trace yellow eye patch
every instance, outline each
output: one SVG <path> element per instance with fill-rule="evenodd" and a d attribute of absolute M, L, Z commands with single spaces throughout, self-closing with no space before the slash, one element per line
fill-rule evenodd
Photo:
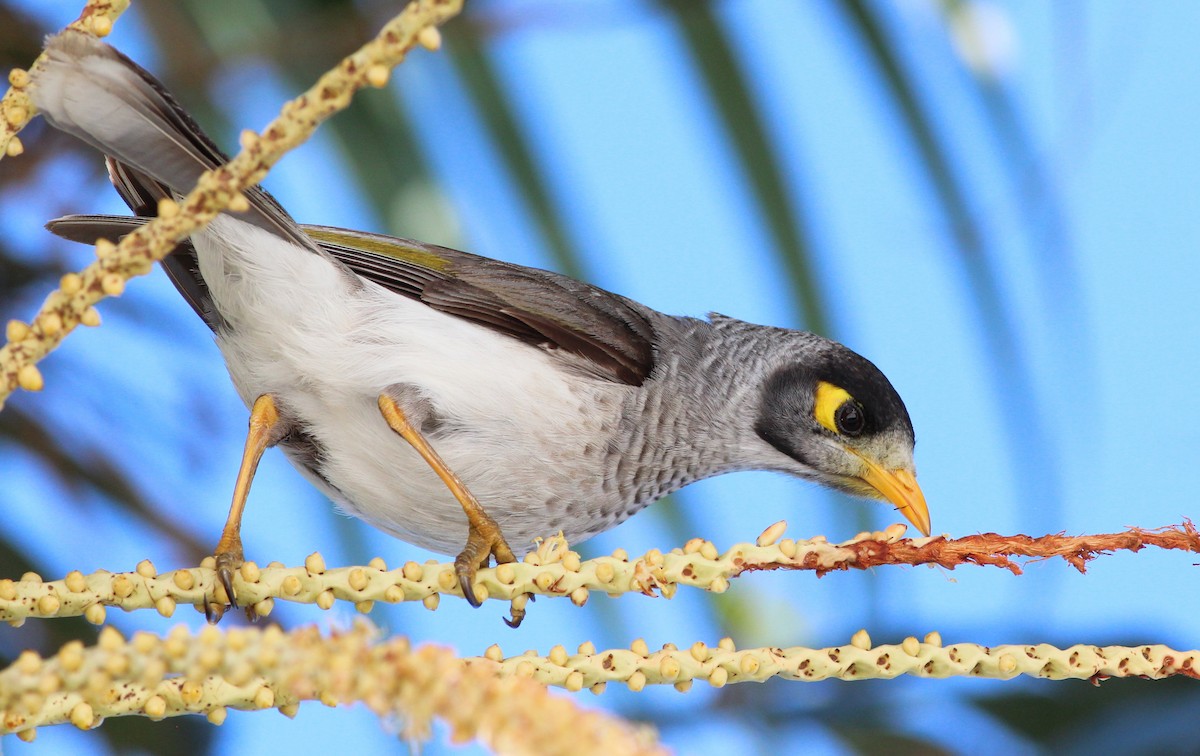
<path fill-rule="evenodd" d="M 825 381 L 818 381 L 815 396 L 814 417 L 822 426 L 835 433 L 840 433 L 835 422 L 835 412 L 847 401 L 853 400 L 851 396 L 846 390 Z"/>

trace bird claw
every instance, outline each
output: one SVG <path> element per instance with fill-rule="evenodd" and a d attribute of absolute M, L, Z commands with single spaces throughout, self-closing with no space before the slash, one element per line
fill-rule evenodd
<path fill-rule="evenodd" d="M 239 609 L 236 592 L 234 588 L 234 578 L 244 561 L 241 547 L 238 543 L 236 547 L 218 548 L 215 558 L 215 570 L 220 589 L 224 591 L 226 602 L 219 601 L 219 592 L 215 586 L 205 605 L 205 616 L 209 624 L 216 625 L 223 617 L 228 608 Z M 252 605 L 244 607 L 248 621 L 257 622 L 258 616 Z"/>
<path fill-rule="evenodd" d="M 488 518 L 480 527 L 470 525 L 467 543 L 464 549 L 455 559 L 455 571 L 463 596 L 471 606 L 478 608 L 482 603 L 477 597 L 473 588 L 478 568 L 487 566 L 493 556 L 497 564 L 516 562 L 515 557 L 496 524 Z M 520 619 L 514 618 L 519 625 Z"/>

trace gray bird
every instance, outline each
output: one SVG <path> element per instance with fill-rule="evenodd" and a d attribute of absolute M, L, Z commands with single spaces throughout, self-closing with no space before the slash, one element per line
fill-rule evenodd
<path fill-rule="evenodd" d="M 926 535 L 931 524 L 913 464 L 914 431 L 905 405 L 880 369 L 844 346 L 812 333 L 756 325 L 714 314 L 706 320 L 666 315 L 631 300 L 563 276 L 410 240 L 351 230 L 297 224 L 269 194 L 257 187 L 246 191 L 249 211 L 223 213 L 173 251 L 162 264 L 177 289 L 213 331 L 237 392 L 251 411 L 250 429 L 228 521 L 214 555 L 227 596 L 236 607 L 231 576 L 243 559 L 239 524 L 251 480 L 263 450 L 277 444 L 299 471 L 345 511 L 402 540 L 456 557 L 461 591 L 475 606 L 474 577 L 477 567 L 515 559 L 508 542 L 522 546 L 559 531 L 575 543 L 611 528 L 660 497 L 699 479 L 737 470 L 773 470 L 891 503 Z M 51 124 L 105 153 L 111 180 L 136 217 L 81 215 L 50 222 L 52 232 L 80 242 L 120 238 L 155 216 L 159 199 L 181 197 L 203 173 L 228 159 L 156 79 L 113 48 L 83 33 L 67 31 L 49 40 L 46 61 L 33 69 L 32 100 Z M 209 619 L 219 619 L 225 605 L 213 602 Z"/>

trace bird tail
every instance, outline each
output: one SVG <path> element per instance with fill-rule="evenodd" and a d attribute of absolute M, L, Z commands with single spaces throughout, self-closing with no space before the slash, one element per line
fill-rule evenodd
<path fill-rule="evenodd" d="M 109 174 L 126 203 L 139 215 L 152 215 L 158 197 L 179 196 L 192 188 L 203 173 L 229 160 L 158 80 L 116 49 L 85 33 L 68 29 L 47 41 L 45 58 L 32 70 L 31 98 L 35 106 L 55 128 L 75 136 L 108 156 Z M 245 193 L 252 207 L 238 217 L 316 253 L 318 249 L 280 205 L 261 188 L 254 187 Z"/>

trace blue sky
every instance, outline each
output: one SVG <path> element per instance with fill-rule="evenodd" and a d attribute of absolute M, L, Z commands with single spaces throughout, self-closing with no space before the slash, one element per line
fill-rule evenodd
<path fill-rule="evenodd" d="M 917 465 L 937 533 L 1094 533 L 1171 524 L 1198 513 L 1193 476 L 1200 442 L 1200 404 L 1195 399 L 1200 311 L 1195 305 L 1200 227 L 1195 207 L 1200 107 L 1188 95 L 1200 75 L 1194 44 L 1200 5 L 1075 2 L 1072 14 L 1030 2 L 990 3 L 990 40 L 1009 41 L 999 73 L 1042 163 L 1044 181 L 1001 162 L 972 85 L 929 2 L 906 0 L 885 7 L 949 143 L 996 263 L 1032 378 L 1032 398 L 1016 404 L 997 401 L 994 371 L 928 182 L 864 53 L 830 4 L 740 0 L 720 5 L 815 246 L 838 337 L 882 367 L 905 399 L 918 434 Z M 638 2 L 594 2 L 507 29 L 490 48 L 573 238 L 586 251 L 594 282 L 671 313 L 699 315 L 712 310 L 755 321 L 795 326 L 794 310 L 749 193 L 671 25 Z M 758 574 L 737 581 L 733 593 L 761 619 L 740 645 L 839 645 L 865 625 L 878 643 L 939 629 L 948 640 L 986 643 L 1160 642 L 1195 648 L 1194 557 L 1147 552 L 1097 559 L 1083 577 L 1060 561 L 1032 564 L 1021 579 L 998 570 L 917 568 L 834 575 Z M 13 400 L 71 423 L 85 439 L 117 439 L 141 465 L 133 474 L 208 541 L 220 531 L 246 416 L 204 330 L 158 273 L 134 283 L 120 302 L 102 305 L 106 326 L 74 335 L 46 364 L 47 390 Z M 418 52 L 396 72 L 391 90 L 412 109 L 439 184 L 399 196 L 393 220 L 356 209 L 356 190 L 329 168 L 337 149 L 320 136 L 282 162 L 265 183 L 300 221 L 389 230 L 531 265 L 551 265 L 445 60 Z M 502 627 L 500 604 L 475 611 L 449 600 L 435 613 L 406 605 L 375 614 L 389 627 L 475 655 L 497 639 L 508 653 L 591 640 L 620 646 L 643 634 L 651 646 L 717 639 L 698 597 L 683 593 L 673 602 L 598 598 L 584 609 L 542 600 L 519 632 Z M 18 450 L 0 448 L 11 525 L 27 531 L 30 553 L 61 569 L 127 569 L 144 556 L 169 569 L 173 558 L 135 524 L 111 521 L 101 505 L 80 509 Z M 244 535 L 252 557 L 297 563 L 318 547 L 331 563 L 361 563 L 378 553 L 391 563 L 427 555 L 355 523 L 338 520 L 278 454 L 269 454 L 255 483 Z M 839 499 L 780 476 L 744 472 L 693 485 L 676 501 L 719 546 L 753 538 L 771 521 L 788 519 L 790 536 L 850 537 Z M 63 255 L 80 267 L 90 253 L 61 246 L 39 230 L 44 219 L 65 212 L 122 211 L 111 191 L 78 183 L 79 166 L 59 161 L 35 198 L 6 192 L 0 163 L 0 221 L 27 253 Z M 228 748 L 278 748 L 284 743 L 385 749 L 393 740 L 367 715 L 306 705 L 294 723 L 274 714 L 233 715 L 221 734 Z M 995 736 L 995 728 L 956 697 L 1000 692 L 1001 682 L 889 683 L 921 703 L 901 724 L 963 750 Z M 239 127 L 262 127 L 289 93 L 262 62 L 238 60 L 222 79 L 227 119 Z M 759 746 L 750 728 L 719 719 L 665 733 L 682 753 Z M 645 514 L 587 544 L 591 552 L 677 546 L 658 519 Z M 678 713 L 713 700 L 700 686 L 685 698 L 670 690 L 579 699 L 630 713 L 645 705 Z M 1016 427 L 1047 429 L 1051 453 L 1018 480 L 1005 435 L 1005 418 Z M 149 48 L 135 9 L 119 21 L 111 41 L 153 70 L 169 52 Z M 1061 210 L 1062 234 L 1030 224 L 1021 202 L 1032 194 L 1052 195 Z M 498 1 L 480 5 L 497 19 L 518 20 L 548 4 Z M 75 749 L 95 741 L 62 728 L 40 732 L 38 741 Z M 128 433 L 149 417 L 168 426 L 178 446 Z M 322 617 L 314 607 L 286 607 L 289 621 L 346 622 L 345 608 Z M 818 752 L 840 753 L 836 739 L 810 724 L 796 727 Z M 829 689 L 796 684 L 782 690 L 818 705 Z M 27 318 L 36 302 L 0 303 L 0 316 Z M 39 6 L 49 30 L 69 19 L 72 10 Z M 173 621 L 121 617 L 118 624 L 167 630 Z M 145 307 L 170 314 L 148 330 L 138 317 Z M 876 528 L 896 520 L 887 506 L 870 509 Z M 611 604 L 617 619 L 601 617 L 599 603 Z"/>

